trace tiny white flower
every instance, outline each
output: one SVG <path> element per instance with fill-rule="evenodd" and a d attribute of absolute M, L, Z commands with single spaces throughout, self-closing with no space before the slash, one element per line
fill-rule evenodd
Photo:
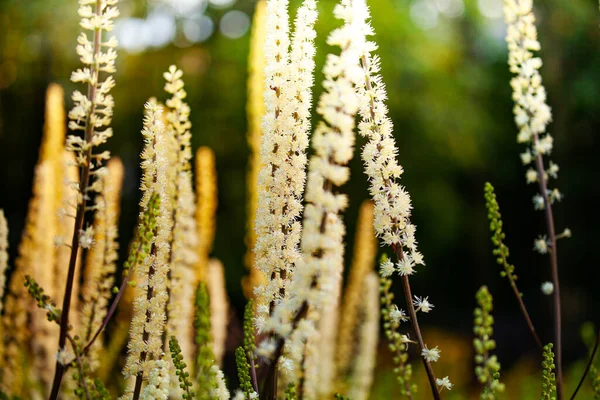
<path fill-rule="evenodd" d="M 294 361 L 289 358 L 285 357 L 281 357 L 280 359 L 279 366 L 282 371 L 287 374 L 292 372 L 294 369 Z"/>
<path fill-rule="evenodd" d="M 231 399 L 234 400 L 246 400 L 244 393 L 241 390 L 237 389 L 233 398 Z"/>
<path fill-rule="evenodd" d="M 534 209 L 537 210 L 542 210 L 545 208 L 544 199 L 540 194 L 536 194 L 533 198 Z"/>
<path fill-rule="evenodd" d="M 436 381 L 437 385 L 440 387 L 440 391 L 444 389 L 451 390 L 452 390 L 453 385 L 449 379 L 449 377 L 447 376 L 441 379 L 437 378 Z"/>
<path fill-rule="evenodd" d="M 79 239 L 80 245 L 82 248 L 87 249 L 91 248 L 94 242 L 94 231 L 93 226 L 89 225 L 86 229 L 81 231 Z"/>
<path fill-rule="evenodd" d="M 541 254 L 545 254 L 548 253 L 548 245 L 547 238 L 544 234 L 544 236 L 539 236 L 534 242 L 534 250 Z"/>
<path fill-rule="evenodd" d="M 569 238 L 572 236 L 572 233 L 570 229 L 568 228 L 567 228 L 563 231 L 562 236 L 562 237 Z"/>
<path fill-rule="evenodd" d="M 550 295 L 552 294 L 554 290 L 554 286 L 552 282 L 547 281 L 543 283 L 542 282 L 541 289 L 542 293 L 546 295 Z"/>
<path fill-rule="evenodd" d="M 439 359 L 440 355 L 440 351 L 437 346 L 431 349 L 429 349 L 426 344 L 421 352 L 421 355 L 426 361 L 431 362 L 437 362 Z"/>
<path fill-rule="evenodd" d="M 532 156 L 530 152 L 528 150 L 520 155 L 522 163 L 525 165 L 530 164 L 532 160 Z"/>
<path fill-rule="evenodd" d="M 64 245 L 65 243 L 64 237 L 59 235 L 55 235 L 57 236 L 54 236 L 53 241 L 55 247 L 58 248 Z"/>
<path fill-rule="evenodd" d="M 410 275 L 414 274 L 414 265 L 410 257 L 406 256 L 402 259 L 402 260 L 398 262 L 397 267 L 399 272 L 401 276 Z"/>
<path fill-rule="evenodd" d="M 408 320 L 408 319 L 404 310 L 399 309 L 395 303 L 391 307 L 389 314 L 391 320 L 396 323 L 404 322 Z"/>
<path fill-rule="evenodd" d="M 537 182 L 538 178 L 538 174 L 537 173 L 534 169 L 531 168 L 527 170 L 526 175 L 526 179 L 527 183 L 533 183 Z"/>
<path fill-rule="evenodd" d="M 382 263 L 381 262 L 380 270 L 382 277 L 388 277 L 392 275 L 394 271 L 394 265 L 389 259 Z"/>
<path fill-rule="evenodd" d="M 435 306 L 428 301 L 428 297 L 420 298 L 416 296 L 414 296 L 415 300 L 414 299 L 413 303 L 416 308 L 416 311 L 421 311 L 425 313 L 429 313 L 434 307 Z"/>

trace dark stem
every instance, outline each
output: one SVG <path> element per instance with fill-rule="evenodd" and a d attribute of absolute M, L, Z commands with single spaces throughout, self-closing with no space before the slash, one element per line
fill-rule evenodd
<path fill-rule="evenodd" d="M 575 390 L 570 399 L 570 400 L 574 400 L 586 377 L 590 369 L 593 364 L 593 361 L 600 343 L 600 329 L 596 338 L 596 341 L 589 359 L 583 374 Z"/>
<path fill-rule="evenodd" d="M 556 378 L 557 400 L 563 400 L 562 348 L 561 315 L 561 308 L 560 291 L 558 270 L 556 237 L 552 207 L 548 196 L 547 185 L 545 177 L 545 171 L 541 154 L 537 154 L 536 159 L 536 167 L 538 175 L 539 187 L 542 196 L 544 200 L 545 210 L 545 216 L 548 235 L 551 243 L 550 259 L 551 263 L 552 281 L 554 286 L 553 299 L 554 327 L 554 341 L 556 360 Z M 534 144 L 538 141 L 538 135 L 534 134 Z"/>
<path fill-rule="evenodd" d="M 519 306 L 524 317 L 527 323 L 529 329 L 538 347 L 542 352 L 543 346 L 532 322 L 521 295 L 515 282 L 509 273 L 507 276 L 510 282 L 511 287 L 517 299 Z"/>
<path fill-rule="evenodd" d="M 77 210 L 71 247 L 71 252 L 63 303 L 58 347 L 59 351 L 65 347 L 69 325 L 69 316 L 74 279 L 77 262 L 79 246 L 79 239 L 83 226 L 87 200 L 87 190 L 90 176 L 92 147 L 90 147 L 85 152 L 85 161 L 82 167 L 80 183 L 80 191 L 82 198 L 81 203 Z M 94 126 L 91 120 L 91 115 L 95 114 L 96 103 L 95 99 L 96 95 L 96 84 L 88 83 L 87 93 L 87 97 L 91 102 L 91 106 L 86 119 L 86 125 L 84 137 L 85 143 L 90 146 L 94 130 Z M 57 400 L 65 369 L 63 365 L 57 360 L 54 379 L 49 400 Z M 93 43 L 94 48 L 93 53 L 95 56 L 100 50 L 102 29 L 95 29 Z M 98 62 L 95 60 L 95 64 L 91 66 L 92 76 L 97 78 L 98 74 Z M 97 0 L 95 11 L 96 15 L 102 15 L 102 3 Z"/>
<path fill-rule="evenodd" d="M 252 355 L 249 357 L 250 365 L 250 371 L 251 379 L 254 391 L 257 393 L 259 392 L 258 385 L 255 363 L 253 356 Z"/>
<path fill-rule="evenodd" d="M 267 376 L 264 383 L 262 392 L 259 397 L 262 400 L 275 400 L 277 395 L 277 364 L 282 354 L 285 341 L 283 338 L 278 338 L 276 347 L 272 363 L 268 367 Z M 292 332 L 295 330 L 298 324 L 306 315 L 308 311 L 308 303 L 305 301 L 300 308 L 293 321 L 292 322 Z"/>
<path fill-rule="evenodd" d="M 412 294 L 409 280 L 407 275 L 402 276 L 402 281 L 407 309 L 408 311 L 412 327 L 419 346 L 419 355 L 424 365 L 431 389 L 434 400 L 441 400 L 441 397 L 437 387 L 435 374 L 429 361 L 425 357 L 421 356 L 421 352 L 425 348 L 425 344 L 423 338 L 417 318 L 416 312 L 412 300 Z M 402 249 L 398 246 L 393 246 L 397 258 L 401 262 L 404 258 L 404 254 Z"/>

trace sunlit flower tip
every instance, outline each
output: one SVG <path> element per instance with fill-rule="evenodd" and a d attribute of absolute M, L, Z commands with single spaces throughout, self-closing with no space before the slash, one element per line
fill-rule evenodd
<path fill-rule="evenodd" d="M 252 391 L 249 395 L 249 399 L 252 400 L 257 399 L 259 398 L 258 393 L 257 393 L 254 391 Z"/>
<path fill-rule="evenodd" d="M 440 389 L 440 391 L 444 389 L 451 390 L 452 390 L 453 385 L 449 379 L 449 377 L 447 376 L 441 379 L 437 377 L 436 382 Z"/>
<path fill-rule="evenodd" d="M 545 208 L 544 199 L 540 194 L 537 194 L 533 196 L 532 200 L 534 205 L 534 209 L 537 210 L 542 210 Z"/>
<path fill-rule="evenodd" d="M 93 226 L 89 225 L 86 229 L 81 231 L 79 240 L 81 248 L 87 249 L 91 248 L 91 247 L 94 243 L 94 230 Z"/>
<path fill-rule="evenodd" d="M 294 361 L 289 358 L 285 357 L 281 357 L 280 361 L 279 362 L 279 367 L 284 373 L 288 374 L 294 371 Z"/>
<path fill-rule="evenodd" d="M 414 296 L 415 298 L 413 302 L 414 306 L 416 307 L 416 311 L 421 311 L 425 313 L 429 313 L 434 307 L 435 306 L 428 301 L 428 297 L 422 298 L 420 298 L 416 296 Z"/>
<path fill-rule="evenodd" d="M 384 277 L 388 277 L 392 275 L 394 271 L 394 264 L 388 259 L 381 263 L 380 268 L 381 275 Z"/>
<path fill-rule="evenodd" d="M 408 320 L 407 316 L 404 310 L 398 309 L 397 305 L 393 304 L 389 312 L 389 316 L 392 321 L 396 323 L 404 322 Z"/>
<path fill-rule="evenodd" d="M 527 170 L 526 175 L 526 179 L 527 183 L 533 183 L 537 182 L 538 178 L 538 173 L 533 169 L 531 168 Z"/>
<path fill-rule="evenodd" d="M 437 346 L 431 349 L 430 349 L 425 345 L 421 352 L 421 356 L 427 361 L 430 362 L 436 362 L 439 360 L 441 351 L 439 350 Z"/>
<path fill-rule="evenodd" d="M 541 288 L 542 293 L 546 295 L 551 295 L 554 291 L 554 286 L 552 282 L 547 281 L 542 283 Z"/>
<path fill-rule="evenodd" d="M 545 236 L 539 236 L 534 242 L 534 250 L 541 254 L 547 254 L 548 252 L 548 246 L 547 237 Z"/>
<path fill-rule="evenodd" d="M 413 262 L 410 258 L 405 256 L 403 259 L 398 262 L 397 267 L 400 275 L 403 276 L 408 275 L 412 275 L 414 272 L 414 266 Z"/>

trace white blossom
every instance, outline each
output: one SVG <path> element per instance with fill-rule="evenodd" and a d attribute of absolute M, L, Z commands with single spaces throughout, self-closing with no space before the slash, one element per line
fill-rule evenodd
<path fill-rule="evenodd" d="M 552 282 L 548 281 L 542 283 L 541 288 L 542 293 L 546 295 L 551 295 L 554 291 L 554 286 Z"/>
<path fill-rule="evenodd" d="M 426 361 L 431 362 L 437 362 L 439 359 L 440 355 L 440 351 L 437 346 L 431 349 L 429 349 L 426 344 L 421 352 L 421 355 Z"/>
<path fill-rule="evenodd" d="M 416 311 L 421 311 L 425 313 L 429 313 L 434 307 L 435 306 L 428 301 L 428 297 L 421 298 L 416 296 L 414 296 L 413 306 L 414 305 L 416 309 Z"/>
<path fill-rule="evenodd" d="M 440 391 L 444 389 L 451 390 L 453 386 L 448 376 L 445 377 L 441 379 L 439 378 L 436 379 L 436 384 L 440 387 Z"/>

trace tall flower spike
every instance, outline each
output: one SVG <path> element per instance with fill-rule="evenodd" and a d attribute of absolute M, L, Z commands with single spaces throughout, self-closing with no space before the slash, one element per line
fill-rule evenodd
<path fill-rule="evenodd" d="M 83 304 L 81 314 L 80 337 L 86 344 L 101 324 L 108 310 L 109 302 L 112 296 L 112 290 L 115 280 L 116 264 L 118 257 L 118 222 L 120 207 L 120 197 L 123 178 L 123 165 L 119 158 L 113 158 L 108 163 L 106 172 L 101 179 L 103 187 L 101 195 L 96 198 L 96 211 L 94 223 L 94 239 L 95 245 L 87 253 L 84 283 L 82 290 Z M 102 340 L 97 340 L 88 354 L 90 367 L 93 371 L 97 365 L 99 353 L 102 349 Z"/>
<path fill-rule="evenodd" d="M 356 335 L 358 323 L 358 309 L 362 298 L 361 293 L 365 278 L 374 268 L 377 251 L 377 241 L 375 237 L 373 226 L 373 204 L 369 201 L 365 201 L 361 206 L 359 214 L 354 246 L 354 256 L 347 286 L 344 293 L 339 330 L 339 337 L 336 350 L 337 366 L 340 376 L 344 376 L 348 371 L 353 348 L 357 338 Z"/>
<path fill-rule="evenodd" d="M 248 80 L 248 96 L 247 109 L 248 129 L 247 138 L 249 149 L 249 156 L 247 176 L 247 220 L 245 265 L 249 272 L 248 276 L 243 279 L 243 287 L 246 298 L 254 298 L 254 289 L 258 286 L 265 284 L 266 279 L 254 263 L 254 249 L 256 241 L 255 220 L 258 204 L 258 175 L 261 168 L 260 159 L 262 128 L 262 123 L 265 111 L 264 97 L 265 83 L 265 59 L 264 46 L 266 38 L 266 0 L 259 0 L 256 4 L 253 18 L 250 45 Z"/>
<path fill-rule="evenodd" d="M 378 56 L 372 54 L 377 48 L 376 43 L 370 41 L 361 55 L 363 78 L 358 90 L 360 102 L 360 113 L 359 132 L 368 139 L 362 153 L 365 174 L 367 175 L 370 185 L 369 191 L 374 203 L 374 224 L 375 232 L 382 241 L 393 248 L 397 259 L 396 269 L 402 277 L 406 304 L 427 374 L 433 396 L 436 400 L 440 398 L 434 373 L 430 361 L 439 358 L 439 352 L 427 348 L 422 336 L 413 304 L 409 276 L 414 273 L 416 265 L 424 265 L 423 256 L 418 250 L 415 235 L 416 227 L 410 221 L 412 207 L 410 196 L 404 187 L 399 183 L 403 170 L 396 160 L 398 152 L 392 132 L 393 126 L 385 102 L 387 94 L 383 80 L 380 74 L 380 61 Z M 371 17 L 367 9 L 367 17 Z M 371 30 L 370 35 L 375 33 Z"/>
<path fill-rule="evenodd" d="M 323 85 L 325 89 L 319 100 L 317 111 L 322 117 L 314 133 L 313 142 L 315 154 L 310 160 L 306 196 L 307 203 L 304 215 L 304 230 L 302 236 L 302 249 L 303 255 L 290 285 L 290 297 L 276 307 L 273 313 L 273 324 L 266 327 L 282 337 L 288 337 L 297 324 L 299 341 L 292 341 L 289 354 L 301 354 L 302 343 L 313 332 L 323 310 L 331 299 L 329 293 L 339 280 L 343 267 L 343 238 L 345 230 L 341 215 L 347 204 L 347 197 L 335 189 L 346 183 L 349 177 L 348 163 L 353 156 L 354 134 L 354 120 L 358 107 L 354 86 L 360 75 L 359 56 L 367 27 L 364 16 L 365 4 L 359 1 L 344 1 L 335 7 L 336 18 L 344 20 L 344 25 L 331 33 L 328 40 L 329 45 L 341 47 L 340 55 L 329 54 L 324 69 L 325 79 Z M 307 312 L 306 319 L 299 325 L 297 318 Z"/>
<path fill-rule="evenodd" d="M 146 106 L 147 113 L 144 123 L 143 133 L 146 145 L 142 154 L 143 181 L 142 186 L 143 193 L 141 207 L 143 212 L 147 211 L 151 195 L 156 194 L 160 200 L 156 222 L 155 237 L 150 256 L 146 258 L 142 264 L 137 266 L 136 283 L 136 294 L 133 305 L 134 313 L 131 325 L 127 360 L 123 371 L 124 377 L 136 376 L 136 385 L 133 393 L 140 393 L 143 376 L 148 374 L 154 369 L 156 361 L 161 360 L 163 352 L 163 334 L 166 318 L 165 312 L 168 299 L 167 290 L 167 276 L 169 269 L 170 237 L 173 223 L 172 210 L 172 197 L 175 169 L 176 144 L 173 137 L 168 136 L 160 119 L 162 111 L 158 105 L 148 102 Z"/>
<path fill-rule="evenodd" d="M 200 147 L 196 153 L 196 192 L 197 196 L 196 219 L 197 234 L 198 238 L 197 247 L 197 255 L 198 259 L 196 269 L 196 282 L 202 281 L 206 281 L 208 264 L 214 241 L 216 221 L 217 199 L 217 181 L 215 161 L 215 156 L 212 150 L 207 147 Z"/>
<path fill-rule="evenodd" d="M 351 399 L 360 400 L 367 400 L 373 380 L 377 353 L 377 349 L 379 334 L 379 317 L 380 313 L 379 290 L 379 280 L 376 272 L 371 272 L 364 277 L 364 283 L 362 293 L 362 297 L 364 301 L 361 305 L 360 315 L 361 319 L 360 329 L 358 337 L 358 344 L 356 355 L 350 375 L 348 395 Z"/>
<path fill-rule="evenodd" d="M 266 319 L 264 309 L 271 311 L 275 305 L 285 297 L 285 289 L 289 282 L 300 256 L 298 247 L 301 231 L 300 218 L 306 173 L 306 151 L 310 126 L 311 90 L 313 83 L 312 75 L 314 68 L 314 24 L 317 16 L 315 0 L 305 0 L 299 10 L 290 55 L 289 44 L 288 0 L 268 0 L 266 18 L 267 33 L 265 43 L 265 111 L 261 149 L 260 170 L 258 178 L 259 197 L 255 223 L 257 239 L 255 247 L 255 265 L 259 266 L 269 282 L 256 288 L 258 304 L 268 306 L 257 308 L 257 322 Z"/>
<path fill-rule="evenodd" d="M 80 26 L 89 33 L 83 32 L 79 35 L 76 50 L 84 66 L 71 74 L 71 82 L 87 85 L 87 91 L 85 95 L 76 89 L 72 95 L 74 106 L 69 113 L 69 128 L 77 134 L 67 137 L 67 150 L 72 151 L 77 164 L 81 169 L 78 201 L 71 245 L 71 250 L 65 287 L 58 345 L 60 351 L 64 351 L 70 322 L 70 314 L 72 295 L 76 279 L 75 273 L 80 245 L 92 245 L 81 241 L 85 238 L 84 222 L 89 200 L 102 188 L 96 182 L 96 169 L 111 156 L 108 151 L 94 152 L 97 148 L 106 142 L 112 135 L 112 129 L 109 127 L 115 102 L 109 93 L 116 83 L 110 74 L 115 72 L 116 49 L 117 42 L 114 37 L 104 39 L 104 32 L 111 32 L 114 26 L 114 20 L 119 14 L 116 4 L 118 0 L 79 0 Z M 57 360 L 50 398 L 57 399 L 65 368 Z"/>
<path fill-rule="evenodd" d="M 190 106 L 184 101 L 187 95 L 182 78 L 182 71 L 172 65 L 164 75 L 166 81 L 164 90 L 172 96 L 166 103 L 166 131 L 168 136 L 175 138 L 176 148 L 174 171 L 176 175 L 171 202 L 173 207 L 173 233 L 169 240 L 171 248 L 169 259 L 170 271 L 168 314 L 166 330 L 167 337 L 177 336 L 181 348 L 183 359 L 188 360 L 193 359 L 194 344 L 193 333 L 189 328 L 193 323 L 193 302 L 195 286 L 195 268 L 198 258 L 196 248 L 198 244 L 196 221 L 196 200 L 193 188 L 193 180 L 190 160 L 192 156 L 191 143 L 191 137 Z M 173 388 L 176 394 L 180 393 L 173 370 Z"/>
<path fill-rule="evenodd" d="M 515 74 L 511 81 L 513 92 L 515 122 L 519 130 L 517 141 L 527 144 L 527 150 L 520 156 L 524 165 L 534 164 L 527 172 L 526 176 L 528 183 L 538 183 L 539 192 L 533 199 L 535 209 L 544 210 L 546 222 L 552 279 L 554 290 L 553 296 L 554 326 L 554 340 L 556 355 L 556 380 L 558 400 L 563 398 L 561 301 L 560 293 L 556 236 L 552 204 L 562 198 L 562 194 L 557 189 L 549 190 L 548 185 L 550 178 L 556 178 L 559 168 L 550 160 L 547 168 L 544 156 L 549 156 L 553 148 L 553 137 L 545 130 L 551 119 L 551 111 L 547 103 L 546 93 L 539 70 L 543 64 L 541 58 L 534 56 L 534 52 L 539 51 L 541 46 L 538 40 L 533 9 L 533 0 L 505 0 L 504 13 L 507 30 L 506 40 L 509 52 L 508 62 L 511 72 Z"/>

